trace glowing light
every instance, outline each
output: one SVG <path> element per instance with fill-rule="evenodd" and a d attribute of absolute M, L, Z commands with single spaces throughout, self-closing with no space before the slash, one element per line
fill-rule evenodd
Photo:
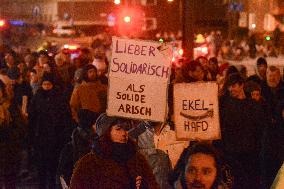
<path fill-rule="evenodd" d="M 128 23 L 132 20 L 131 19 L 130 16 L 125 16 L 124 19 L 125 22 Z"/>
<path fill-rule="evenodd" d="M 271 40 L 271 37 L 270 36 L 266 36 L 265 38 L 267 41 Z"/>
<path fill-rule="evenodd" d="M 159 42 L 163 43 L 165 41 L 161 38 L 160 37 Z"/>
<path fill-rule="evenodd" d="M 198 43 L 204 43 L 206 39 L 205 38 L 202 34 L 198 34 L 196 37 L 196 38 L 195 42 Z"/>
<path fill-rule="evenodd" d="M 208 48 L 206 47 L 202 47 L 201 50 L 202 53 L 207 54 L 208 52 Z"/>
<path fill-rule="evenodd" d="M 251 26 L 252 28 L 256 28 L 256 24 L 252 24 Z"/>
<path fill-rule="evenodd" d="M 64 49 L 68 49 L 69 47 L 69 45 L 65 44 L 64 47 Z"/>
<path fill-rule="evenodd" d="M 178 54 L 182 56 L 184 52 L 184 50 L 183 49 L 179 49 L 178 53 L 180 53 Z"/>
<path fill-rule="evenodd" d="M 6 26 L 5 25 L 5 21 L 4 20 L 0 20 L 0 27 Z"/>
<path fill-rule="evenodd" d="M 118 5 L 122 2 L 120 0 L 114 0 L 114 4 Z"/>
<path fill-rule="evenodd" d="M 69 45 L 69 49 L 72 50 L 76 50 L 78 47 L 75 45 Z"/>

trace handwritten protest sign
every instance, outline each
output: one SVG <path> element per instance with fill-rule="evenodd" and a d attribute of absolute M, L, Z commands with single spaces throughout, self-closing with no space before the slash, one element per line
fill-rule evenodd
<path fill-rule="evenodd" d="M 164 121 L 166 116 L 167 98 L 167 89 L 170 76 L 172 52 L 172 47 L 167 45 L 162 45 L 161 43 L 138 40 L 125 39 L 116 37 L 112 37 L 112 59 L 110 64 L 109 73 L 108 105 L 107 110 L 108 115 L 156 121 Z"/>
<path fill-rule="evenodd" d="M 176 131 L 177 139 L 207 140 L 220 139 L 221 136 L 220 131 L 219 117 L 218 94 L 218 85 L 213 82 L 201 83 L 182 83 L 174 85 L 174 119 L 176 127 Z"/>

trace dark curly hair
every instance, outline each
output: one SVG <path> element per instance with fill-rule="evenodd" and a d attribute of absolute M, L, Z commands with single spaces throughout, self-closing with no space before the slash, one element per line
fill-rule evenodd
<path fill-rule="evenodd" d="M 220 184 L 223 179 L 222 178 L 222 167 L 223 163 L 221 159 L 220 153 L 218 152 L 216 148 L 206 142 L 198 142 L 191 147 L 186 150 L 188 150 L 186 156 L 185 154 L 184 162 L 184 166 L 183 170 L 181 174 L 181 184 L 183 189 L 187 189 L 185 176 L 186 172 L 187 165 L 188 165 L 190 157 L 195 154 L 200 153 L 212 156 L 214 158 L 217 171 L 217 176 L 213 184 L 212 189 L 217 189 L 219 184 Z"/>

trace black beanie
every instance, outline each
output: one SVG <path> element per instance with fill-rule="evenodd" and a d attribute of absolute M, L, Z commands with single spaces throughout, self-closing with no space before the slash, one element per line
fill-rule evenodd
<path fill-rule="evenodd" d="M 42 77 L 41 82 L 42 84 L 44 81 L 48 81 L 53 84 L 54 84 L 55 80 L 54 74 L 45 72 L 44 73 Z"/>

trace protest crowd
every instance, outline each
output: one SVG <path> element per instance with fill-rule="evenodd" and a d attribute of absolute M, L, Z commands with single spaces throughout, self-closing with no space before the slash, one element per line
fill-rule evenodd
<path fill-rule="evenodd" d="M 284 83 L 280 68 L 268 64 L 264 57 L 256 58 L 256 73 L 249 76 L 245 71 L 227 63 L 220 62 L 217 58 L 198 57 L 194 60 L 183 60 L 181 67 L 172 67 L 170 73 L 163 67 L 161 78 L 169 77 L 167 105 L 167 114 L 163 122 L 107 115 L 106 110 L 115 105 L 109 104 L 109 68 L 111 63 L 118 64 L 118 60 L 112 61 L 111 52 L 114 52 L 111 39 L 103 38 L 92 49 L 82 48 L 78 57 L 71 59 L 70 54 L 62 49 L 54 56 L 49 56 L 48 52 L 44 50 L 38 52 L 2 46 L 0 50 L 0 188 L 15 189 L 23 183 L 32 185 L 40 189 L 137 189 L 171 189 L 175 188 L 182 189 L 200 188 L 209 189 L 259 189 L 277 188 L 277 183 L 273 182 L 284 161 Z M 208 82 L 217 83 L 219 89 L 217 94 L 220 126 L 220 138 L 211 140 L 195 139 L 177 139 L 176 134 L 177 125 L 174 118 L 175 95 L 174 90 L 176 84 L 196 84 Z M 146 101 L 143 92 L 146 86 L 136 89 L 133 83 L 128 89 L 141 95 L 128 96 L 120 92 L 118 98 L 126 98 L 130 101 L 138 101 L 142 104 Z M 145 107 L 125 106 L 118 108 L 124 113 L 130 112 L 145 116 L 154 114 L 155 110 Z M 195 99 L 195 107 L 193 102 L 184 105 L 184 109 L 202 109 L 199 101 Z M 145 49 L 145 55 L 157 56 L 151 46 L 149 52 Z M 148 67 L 147 75 L 151 75 L 151 68 L 156 69 L 157 78 L 160 67 Z M 200 122 L 201 129 L 211 123 Z M 188 129 L 193 129 L 192 124 Z"/>

